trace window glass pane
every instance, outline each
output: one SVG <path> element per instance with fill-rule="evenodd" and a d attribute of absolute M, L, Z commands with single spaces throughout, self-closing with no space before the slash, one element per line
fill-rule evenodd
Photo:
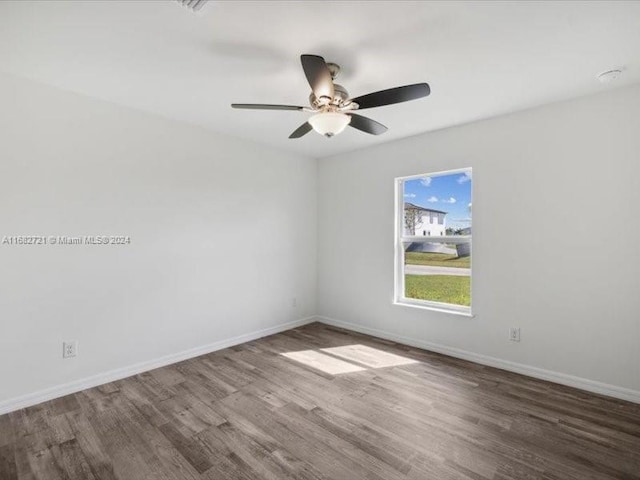
<path fill-rule="evenodd" d="M 471 306 L 471 248 L 472 222 L 472 169 L 454 171 L 429 174 L 399 179 L 401 199 L 397 213 L 401 235 L 407 237 L 423 237 L 414 243 L 398 238 L 397 264 L 399 269 L 396 279 L 396 299 L 412 304 L 423 302 L 427 304 L 437 303 L 439 307 L 461 310 Z M 440 238 L 462 236 L 466 238 Z"/>
<path fill-rule="evenodd" d="M 457 244 L 428 242 L 415 242 L 405 245 L 404 258 L 404 283 L 405 287 L 404 296 L 408 298 L 464 306 L 471 306 L 471 242 Z"/>
<path fill-rule="evenodd" d="M 437 174 L 416 178 L 407 179 L 402 182 L 403 190 L 403 234 L 409 236 L 471 235 L 471 195 L 472 177 L 471 170 L 445 174 Z"/>

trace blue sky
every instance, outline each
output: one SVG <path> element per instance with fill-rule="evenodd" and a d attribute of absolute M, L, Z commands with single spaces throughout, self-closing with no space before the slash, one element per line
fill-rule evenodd
<path fill-rule="evenodd" d="M 471 171 L 438 176 L 430 176 L 404 181 L 404 200 L 417 205 L 447 212 L 446 220 L 447 226 L 455 228 L 462 228 L 470 226 L 470 218 L 469 205 L 472 201 L 471 196 Z"/>

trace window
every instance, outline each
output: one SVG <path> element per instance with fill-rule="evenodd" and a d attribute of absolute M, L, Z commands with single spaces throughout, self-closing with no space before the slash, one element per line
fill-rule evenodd
<path fill-rule="evenodd" d="M 472 172 L 471 168 L 451 171 L 396 178 L 396 216 L 395 303 L 470 314 L 471 306 Z M 429 238 L 425 238 L 423 227 L 428 223 Z"/>

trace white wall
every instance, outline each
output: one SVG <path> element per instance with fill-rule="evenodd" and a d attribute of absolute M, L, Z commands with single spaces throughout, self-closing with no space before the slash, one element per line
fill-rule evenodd
<path fill-rule="evenodd" d="M 573 376 L 640 392 L 640 87 L 634 87 L 413 137 L 319 161 L 319 314 L 360 328 L 433 344 L 472 358 L 490 357 Z M 393 266 L 394 178 L 473 166 L 474 185 L 473 264 L 473 318 L 393 305 Z M 521 343 L 512 343 L 507 340 L 509 326 L 521 326 Z M 608 229 L 593 228 L 593 218 L 607 219 Z M 371 226 L 363 237 L 361 225 Z"/>
<path fill-rule="evenodd" d="M 0 246 L 0 410 L 11 408 L 16 398 L 35 400 L 39 392 L 62 385 L 80 385 L 82 380 L 208 345 L 286 324 L 317 313 L 361 328 L 559 372 L 640 391 L 640 297 L 638 293 L 640 176 L 640 87 L 630 88 L 411 138 L 317 162 L 189 126 L 0 73 L 0 238 L 5 235 L 131 235 L 130 246 Z M 474 167 L 474 319 L 393 305 L 393 178 L 469 166 Z M 61 359 L 62 340 L 79 340 L 79 357 L 67 360 Z M 607 218 L 613 236 L 593 231 L 593 218 Z M 508 326 L 522 327 L 522 343 L 507 341 Z M 316 259 L 316 177 L 319 183 L 318 255 Z M 360 224 L 372 226 L 362 238 Z M 318 268 L 318 308 L 316 304 L 316 264 Z"/>
<path fill-rule="evenodd" d="M 219 136 L 202 129 L 0 74 L 0 238 L 6 235 L 130 235 L 133 243 L 127 246 L 0 246 L 0 406 L 17 397 L 197 347 L 265 329 L 310 316 L 316 312 L 316 188 L 317 162 L 240 140 Z M 79 341 L 79 357 L 66 360 L 61 359 L 63 339 Z M 297 308 L 292 308 L 292 297 L 297 297 Z"/>

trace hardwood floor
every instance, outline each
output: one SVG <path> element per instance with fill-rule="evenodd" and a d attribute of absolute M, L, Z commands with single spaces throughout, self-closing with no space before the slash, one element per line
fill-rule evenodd
<path fill-rule="evenodd" d="M 162 480 L 167 479 L 338 479 L 343 480 L 447 479 L 640 479 L 640 406 L 318 324 L 307 326 L 74 394 L 0 417 L 0 479 Z"/>

